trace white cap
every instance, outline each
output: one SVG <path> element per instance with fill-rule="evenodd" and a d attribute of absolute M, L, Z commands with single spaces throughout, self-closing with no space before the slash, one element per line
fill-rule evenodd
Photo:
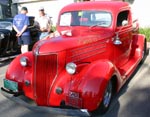
<path fill-rule="evenodd" d="M 44 7 L 40 7 L 39 10 L 40 11 L 44 11 Z"/>

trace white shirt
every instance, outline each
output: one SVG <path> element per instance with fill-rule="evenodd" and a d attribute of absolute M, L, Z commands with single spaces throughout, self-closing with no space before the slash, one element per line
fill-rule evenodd
<path fill-rule="evenodd" d="M 36 19 L 35 23 L 36 21 L 36 26 L 37 24 L 40 28 L 49 29 L 51 27 L 52 23 L 51 18 L 50 20 L 50 16 L 49 18 L 46 14 L 45 16 L 42 16 L 37 19 Z"/>

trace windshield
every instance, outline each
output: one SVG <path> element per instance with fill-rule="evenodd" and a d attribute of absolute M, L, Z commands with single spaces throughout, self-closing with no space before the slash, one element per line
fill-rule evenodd
<path fill-rule="evenodd" d="M 66 12 L 62 14 L 61 13 L 59 25 L 62 26 L 94 26 L 109 27 L 111 25 L 112 19 L 111 14 L 109 12 L 99 11 L 74 11 L 70 12 Z"/>
<path fill-rule="evenodd" d="M 12 23 L 11 22 L 1 21 L 0 22 L 0 29 L 5 29 L 12 30 Z"/>

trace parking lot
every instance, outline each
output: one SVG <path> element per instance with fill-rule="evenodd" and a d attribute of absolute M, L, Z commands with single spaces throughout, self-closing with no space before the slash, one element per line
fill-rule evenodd
<path fill-rule="evenodd" d="M 133 77 L 129 80 L 121 90 L 114 98 L 110 107 L 110 108 L 106 114 L 101 117 L 146 117 L 150 116 L 150 110 L 149 112 L 150 105 L 149 100 L 150 102 L 150 55 L 148 55 L 144 63 L 138 67 L 137 71 Z M 51 115 L 51 113 L 34 112 L 34 111 L 28 109 L 20 105 L 17 105 L 13 102 L 7 99 L 3 96 L 0 93 L 0 117 L 44 117 L 57 117 L 61 115 Z M 5 76 L 5 73 L 8 66 L 11 61 L 11 59 L 0 64 L 0 88 L 3 84 L 2 85 L 2 80 Z M 60 117 L 65 117 L 66 116 L 62 116 Z"/>

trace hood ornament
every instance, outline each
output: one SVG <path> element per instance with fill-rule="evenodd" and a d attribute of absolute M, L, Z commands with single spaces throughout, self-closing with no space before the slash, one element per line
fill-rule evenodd
<path fill-rule="evenodd" d="M 65 31 L 61 31 L 61 35 L 72 36 L 72 30 L 63 30 Z"/>

